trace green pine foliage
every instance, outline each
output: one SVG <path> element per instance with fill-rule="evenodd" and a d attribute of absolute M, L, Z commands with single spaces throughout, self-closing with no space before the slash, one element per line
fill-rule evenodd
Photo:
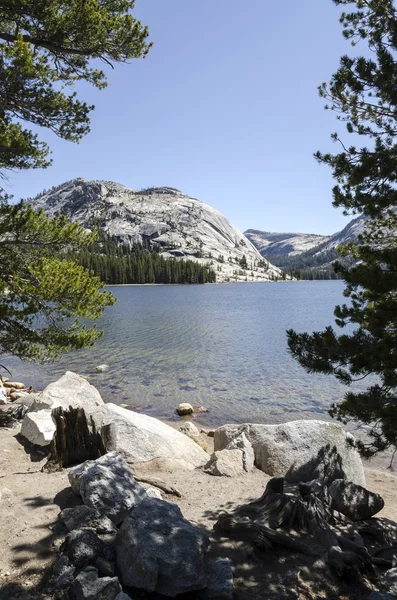
<path fill-rule="evenodd" d="M 27 123 L 48 128 L 64 139 L 78 142 L 90 129 L 89 114 L 94 107 L 78 99 L 74 87 L 80 81 L 86 82 L 101 90 L 107 85 L 105 73 L 96 67 L 101 61 L 109 65 L 118 62 L 126 62 L 133 58 L 145 57 L 151 45 L 147 42 L 148 30 L 130 14 L 135 5 L 133 0 L 92 0 L 85 2 L 78 0 L 12 0 L 0 4 L 0 70 L 1 92 L 0 121 L 0 170 L 17 168 L 22 169 L 47 167 L 50 163 L 48 145 L 22 123 Z M 97 58 L 94 68 L 91 62 Z"/>
<path fill-rule="evenodd" d="M 74 261 L 67 258 L 65 252 L 79 251 L 92 245 L 94 237 L 78 225 L 67 222 L 65 217 L 49 219 L 43 213 L 21 204 L 10 206 L 0 203 L 0 355 L 9 353 L 26 360 L 44 361 L 55 358 L 66 351 L 92 345 L 101 335 L 94 325 L 90 327 L 78 320 L 78 317 L 96 320 L 107 305 L 112 305 L 115 300 L 109 292 L 101 289 L 103 285 L 98 277 L 94 277 Z"/>
<path fill-rule="evenodd" d="M 195 284 L 214 283 L 216 279 L 215 271 L 206 266 L 192 260 L 166 259 L 157 252 L 139 245 L 130 248 L 126 245 L 120 244 L 113 238 L 101 232 L 97 243 L 89 250 L 69 254 L 69 258 L 91 271 L 107 284 L 111 285 L 118 284 L 145 284 L 149 283 L 176 284 Z"/>
<path fill-rule="evenodd" d="M 292 330 L 288 331 L 288 344 L 293 355 L 308 372 L 332 374 L 350 388 L 341 402 L 332 406 L 330 414 L 343 422 L 353 421 L 364 423 L 370 428 L 369 441 L 360 443 L 361 452 L 367 457 L 387 448 L 397 446 L 397 162 L 397 60 L 397 13 L 393 0 L 333 0 L 336 5 L 353 5 L 353 9 L 341 15 L 345 37 L 355 45 L 359 42 L 367 44 L 371 51 L 364 56 L 342 57 L 338 71 L 334 74 L 329 85 L 323 84 L 320 88 L 320 94 L 329 101 L 328 105 L 346 125 L 347 132 L 353 135 L 353 144 L 348 147 L 337 133 L 332 138 L 340 144 L 341 150 L 338 154 L 316 154 L 317 159 L 331 167 L 336 183 L 333 192 L 335 206 L 344 208 L 346 213 L 363 214 L 369 217 L 365 231 L 355 243 L 349 243 L 342 250 L 342 254 L 355 262 L 351 267 L 338 263 L 335 270 L 346 282 L 345 295 L 349 302 L 335 308 L 335 325 L 348 331 L 339 335 L 331 326 L 320 332 L 298 334 Z M 356 392 L 350 387 L 354 381 L 369 381 L 365 391 Z M 363 137 L 366 144 L 357 144 Z"/>
<path fill-rule="evenodd" d="M 109 65 L 145 57 L 150 47 L 147 28 L 132 16 L 134 0 L 12 0 L 0 3 L 0 181 L 7 181 L 7 170 L 42 168 L 50 166 L 50 148 L 36 133 L 43 126 L 65 140 L 77 142 L 91 129 L 89 115 L 93 107 L 77 97 L 76 84 L 87 83 L 99 89 L 106 87 L 106 75 L 98 66 L 102 63 Z M 67 259 L 66 252 L 82 252 L 92 244 L 94 238 L 77 225 L 68 223 L 64 217 L 49 219 L 43 214 L 21 204 L 13 206 L 7 204 L 9 197 L 0 184 L 0 354 L 11 353 L 23 359 L 45 361 L 56 357 L 63 352 L 93 344 L 101 333 L 79 321 L 79 317 L 95 320 L 115 300 L 109 292 L 101 291 L 102 281 L 74 261 Z"/>

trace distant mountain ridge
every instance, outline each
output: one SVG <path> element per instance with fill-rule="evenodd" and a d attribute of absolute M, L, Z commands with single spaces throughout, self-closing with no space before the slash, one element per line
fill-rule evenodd
<path fill-rule="evenodd" d="M 338 258 L 337 247 L 355 239 L 364 231 L 366 217 L 361 215 L 348 223 L 344 229 L 330 236 L 324 236 L 312 234 L 280 233 L 272 233 L 251 229 L 247 230 L 245 234 L 262 255 L 276 265 L 289 271 L 293 270 L 312 269 L 317 271 L 327 269 L 331 270 L 331 263 Z"/>
<path fill-rule="evenodd" d="M 319 245 L 324 242 L 329 240 L 331 236 L 324 236 L 313 234 L 291 233 L 281 233 L 265 232 L 258 230 L 250 229 L 244 232 L 244 233 L 262 255 L 284 254 L 293 255 L 298 254 Z"/>
<path fill-rule="evenodd" d="M 210 266 L 216 273 L 217 281 L 263 281 L 276 280 L 283 277 L 282 272 L 261 255 L 251 242 L 238 230 L 220 212 L 198 200 L 184 194 L 175 188 L 165 187 L 155 187 L 137 191 L 117 183 L 106 181 L 88 181 L 78 178 L 62 184 L 26 201 L 36 209 L 42 208 L 50 216 L 64 215 L 70 220 L 88 228 L 98 226 L 105 232 L 121 242 L 130 246 L 143 243 L 157 248 L 164 258 L 189 259 Z"/>

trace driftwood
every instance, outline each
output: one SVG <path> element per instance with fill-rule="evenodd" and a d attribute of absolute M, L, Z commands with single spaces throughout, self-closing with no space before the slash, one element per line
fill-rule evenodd
<path fill-rule="evenodd" d="M 222 534 L 250 543 L 259 550 L 272 551 L 275 545 L 311 556 L 321 556 L 339 576 L 363 574 L 371 579 L 375 577 L 374 564 L 387 564 L 383 557 L 372 556 L 367 549 L 357 527 L 345 516 L 332 510 L 327 487 L 321 482 L 317 480 L 284 490 L 284 480 L 280 478 L 273 478 L 269 482 L 263 495 L 258 500 L 239 507 L 232 513 L 221 513 L 215 526 Z"/>
<path fill-rule="evenodd" d="M 142 483 L 146 483 L 153 486 L 158 488 L 163 491 L 167 494 L 174 495 L 178 497 L 182 497 L 181 493 L 174 487 L 167 484 L 161 480 L 156 478 L 152 478 L 137 474 L 133 473 L 135 480 Z"/>
<path fill-rule="evenodd" d="M 56 465 L 61 468 L 78 464 L 90 459 L 95 459 L 106 453 L 106 451 L 102 437 L 101 432 L 97 430 L 91 417 L 88 423 L 84 408 L 72 408 L 71 406 L 66 410 L 60 407 L 53 409 L 52 416 L 56 425 L 56 432 L 50 446 L 50 453 L 46 469 L 51 471 Z"/>

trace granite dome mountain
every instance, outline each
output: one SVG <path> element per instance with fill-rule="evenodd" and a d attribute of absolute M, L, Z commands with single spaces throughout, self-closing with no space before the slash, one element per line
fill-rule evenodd
<path fill-rule="evenodd" d="M 157 187 L 136 191 L 117 183 L 105 181 L 88 181 L 78 178 L 46 191 L 26 201 L 36 209 L 42 208 L 48 216 L 64 215 L 70 220 L 88 228 L 97 226 L 120 242 L 131 246 L 144 243 L 157 248 L 165 258 L 188 259 L 208 265 L 216 272 L 217 281 L 267 281 L 282 278 L 281 270 L 268 262 L 245 236 L 231 224 L 223 214 L 208 205 L 173 188 L 167 187 Z"/>

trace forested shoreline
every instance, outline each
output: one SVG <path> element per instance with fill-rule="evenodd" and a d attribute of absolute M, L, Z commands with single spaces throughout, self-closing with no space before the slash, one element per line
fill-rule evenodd
<path fill-rule="evenodd" d="M 131 248 L 124 244 L 118 244 L 115 239 L 101 232 L 98 240 L 91 249 L 72 253 L 67 256 L 95 274 L 105 283 L 110 285 L 121 284 L 200 284 L 216 282 L 216 274 L 210 267 L 191 260 L 184 260 L 172 258 L 166 259 L 156 251 L 139 244 L 135 245 Z"/>

